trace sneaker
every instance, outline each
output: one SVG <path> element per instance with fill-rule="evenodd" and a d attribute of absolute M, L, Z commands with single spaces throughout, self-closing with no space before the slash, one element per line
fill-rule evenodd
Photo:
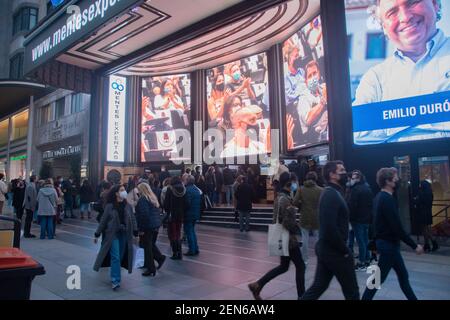
<path fill-rule="evenodd" d="M 366 271 L 367 269 L 367 268 L 366 264 L 364 264 L 358 263 L 355 267 L 355 271 Z"/>
<path fill-rule="evenodd" d="M 32 234 L 28 234 L 30 235 L 24 235 L 24 238 L 36 238 L 36 236 Z"/>
<path fill-rule="evenodd" d="M 120 284 L 118 283 L 116 284 L 112 284 L 112 290 L 116 291 L 116 290 L 120 288 Z"/>

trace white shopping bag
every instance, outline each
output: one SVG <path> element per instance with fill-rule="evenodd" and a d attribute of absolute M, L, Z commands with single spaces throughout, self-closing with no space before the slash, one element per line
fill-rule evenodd
<path fill-rule="evenodd" d="M 135 246 L 134 250 L 135 254 L 134 261 L 134 268 L 140 268 L 144 266 L 144 249 L 141 248 L 137 246 Z"/>
<path fill-rule="evenodd" d="M 284 228 L 282 224 L 278 223 L 274 223 L 276 224 L 269 225 L 268 237 L 268 241 L 269 255 L 272 256 L 289 256 L 289 231 Z"/>

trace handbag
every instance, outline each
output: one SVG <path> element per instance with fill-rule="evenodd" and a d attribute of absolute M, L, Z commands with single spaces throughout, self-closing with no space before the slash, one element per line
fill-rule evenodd
<path fill-rule="evenodd" d="M 290 236 L 289 231 L 279 222 L 279 218 L 277 215 L 276 219 L 276 223 L 269 225 L 268 234 L 268 247 L 270 256 L 289 256 L 289 240 Z"/>

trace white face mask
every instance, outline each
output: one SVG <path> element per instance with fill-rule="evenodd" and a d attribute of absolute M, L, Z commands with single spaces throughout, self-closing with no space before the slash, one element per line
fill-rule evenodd
<path fill-rule="evenodd" d="M 122 199 L 125 200 L 126 199 L 128 194 L 127 193 L 126 191 L 121 191 L 119 194 Z"/>

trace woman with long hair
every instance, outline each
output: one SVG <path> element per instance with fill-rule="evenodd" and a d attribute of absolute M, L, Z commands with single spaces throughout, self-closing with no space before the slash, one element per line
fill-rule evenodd
<path fill-rule="evenodd" d="M 155 276 L 156 272 L 155 261 L 159 262 L 157 270 L 161 268 L 166 258 L 160 251 L 156 245 L 159 229 L 161 225 L 160 207 L 158 199 L 150 187 L 147 183 L 141 183 L 138 185 L 139 199 L 136 206 L 136 216 L 139 234 L 144 251 L 144 267 L 146 270 L 141 274 L 144 276 Z"/>
<path fill-rule="evenodd" d="M 113 291 L 120 287 L 121 279 L 121 267 L 127 268 L 129 273 L 132 273 L 134 253 L 133 243 L 134 237 L 138 237 L 137 223 L 131 207 L 126 201 L 127 193 L 123 185 L 115 185 L 109 192 L 107 198 L 107 203 L 99 225 L 95 233 L 95 237 L 94 242 L 97 243 L 100 236 L 104 233 L 100 250 L 94 265 L 94 270 L 98 272 L 101 267 L 111 267 L 110 273 Z"/>

